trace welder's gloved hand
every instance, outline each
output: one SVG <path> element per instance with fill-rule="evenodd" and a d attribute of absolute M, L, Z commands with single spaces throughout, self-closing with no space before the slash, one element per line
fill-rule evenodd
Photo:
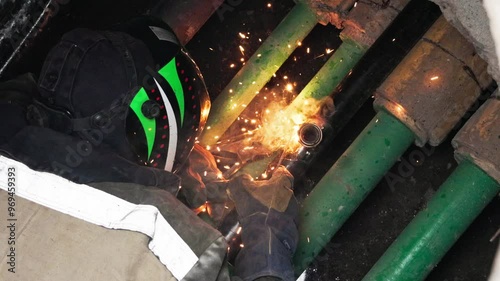
<path fill-rule="evenodd" d="M 182 184 L 181 194 L 189 207 L 193 209 L 199 209 L 207 204 L 207 208 L 212 219 L 217 223 L 221 221 L 224 215 L 225 210 L 225 205 L 228 199 L 226 189 L 226 180 L 222 178 L 222 173 L 218 168 L 215 160 L 211 153 L 199 145 L 195 145 L 185 166 L 179 174 L 181 178 L 181 186 Z"/>
<path fill-rule="evenodd" d="M 234 201 L 242 229 L 242 241 L 244 245 L 236 259 L 235 266 L 236 275 L 246 281 L 252 281 L 262 277 L 275 277 L 285 281 L 294 280 L 294 273 L 292 263 L 292 257 L 295 251 L 298 240 L 298 204 L 293 194 L 293 177 L 284 167 L 280 167 L 275 172 L 270 180 L 264 181 L 255 181 L 248 175 L 239 176 L 232 180 L 228 184 L 230 198 Z"/>

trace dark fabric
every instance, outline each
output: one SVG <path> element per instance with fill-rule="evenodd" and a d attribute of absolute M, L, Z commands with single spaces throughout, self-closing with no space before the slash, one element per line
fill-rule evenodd
<path fill-rule="evenodd" d="M 97 142 L 86 141 L 45 128 L 28 126 L 15 135 L 8 143 L 1 146 L 0 150 L 35 170 L 53 173 L 80 184 L 86 184 L 100 182 L 125 182 L 157 187 L 167 190 L 171 194 L 176 194 L 180 185 L 180 179 L 171 173 L 157 169 L 138 165 L 119 156 L 106 146 Z"/>
<path fill-rule="evenodd" d="M 281 188 L 291 191 L 293 178 L 285 169 L 279 168 L 275 173 L 270 181 L 254 182 L 249 175 L 241 175 L 228 183 L 231 197 L 235 203 L 242 229 L 241 233 L 244 246 L 236 258 L 235 267 L 235 274 L 245 281 L 252 281 L 264 277 L 273 277 L 287 281 L 295 280 L 292 260 L 298 241 L 298 204 L 295 197 L 280 196 L 270 201 L 288 200 L 287 208 L 283 211 L 279 211 L 273 208 L 274 203 L 266 206 L 249 192 L 254 187 L 268 188 L 272 185 L 279 183 Z M 285 185 L 286 181 L 290 184 Z"/>
<path fill-rule="evenodd" d="M 137 160 L 127 140 L 125 127 L 130 101 L 137 91 L 147 73 L 147 69 L 152 69 L 156 67 L 152 56 L 144 43 L 122 32 L 105 32 L 86 29 L 76 29 L 64 35 L 62 39 L 51 51 L 46 59 L 40 76 L 39 83 L 40 92 L 44 102 L 48 105 L 71 113 L 73 119 L 78 119 L 70 129 L 60 131 L 67 132 L 76 130 L 75 134 L 85 139 L 90 130 L 97 129 L 91 119 L 97 115 L 104 117 L 104 127 L 110 128 L 102 141 L 108 144 L 111 149 L 131 161 Z"/>
<path fill-rule="evenodd" d="M 32 102 L 32 100 L 38 95 L 37 86 L 35 80 L 31 74 L 25 74 L 6 82 L 0 83 L 0 145 L 8 141 L 23 128 L 27 126 L 26 113 L 26 106 Z"/>
<path fill-rule="evenodd" d="M 47 57 L 40 76 L 39 84 L 42 97 L 56 105 L 64 108 L 71 112 L 77 118 L 89 116 L 109 107 L 117 99 L 138 85 L 138 79 L 144 77 L 146 73 L 146 67 L 155 67 L 154 62 L 146 46 L 140 41 L 124 33 L 116 33 L 94 31 L 87 29 L 76 29 L 65 34 L 61 40 L 51 51 Z"/>

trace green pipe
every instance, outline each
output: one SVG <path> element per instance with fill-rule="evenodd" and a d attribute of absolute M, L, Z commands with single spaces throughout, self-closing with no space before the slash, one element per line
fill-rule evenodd
<path fill-rule="evenodd" d="M 205 130 L 200 140 L 203 145 L 212 145 L 217 142 L 218 138 L 225 132 L 241 113 L 245 109 L 244 105 L 248 105 L 253 99 L 258 91 L 260 91 L 296 48 L 300 42 L 307 36 L 317 23 L 316 15 L 306 4 L 298 3 L 261 46 L 214 101 L 212 107 L 213 111 L 211 112 L 206 126 L 210 130 Z"/>
<path fill-rule="evenodd" d="M 358 62 L 366 52 L 367 48 L 361 45 L 357 42 L 349 38 L 342 38 L 343 42 L 330 59 L 325 64 L 291 104 L 291 108 L 300 108 L 307 99 L 312 98 L 320 100 L 330 95 Z"/>
<path fill-rule="evenodd" d="M 384 281 L 413 281 L 424 280 L 434 267 L 468 227 L 500 190 L 500 184 L 493 179 L 482 170 L 474 164 L 466 160 L 459 165 L 453 173 L 439 189 L 428 204 L 426 208 L 417 215 L 369 272 L 362 280 L 369 281 L 379 280 Z"/>
<path fill-rule="evenodd" d="M 317 185 L 304 201 L 300 212 L 299 231 L 299 242 L 294 259 L 295 268 L 297 276 L 311 263 L 342 225 L 356 209 L 398 159 L 413 142 L 415 137 L 411 130 L 394 117 L 384 111 L 380 111 Z"/>
<path fill-rule="evenodd" d="M 312 98 L 318 100 L 320 100 L 330 95 L 362 57 L 366 53 L 367 49 L 356 42 L 346 37 L 340 47 L 311 80 L 301 92 L 287 108 L 285 114 L 290 115 L 296 112 L 300 112 L 303 105 L 306 100 Z M 275 156 L 271 156 L 264 159 L 260 160 L 258 165 L 254 165 L 250 167 L 245 167 L 245 172 L 248 173 L 254 177 L 260 176 L 267 168 L 270 163 L 275 160 Z"/>

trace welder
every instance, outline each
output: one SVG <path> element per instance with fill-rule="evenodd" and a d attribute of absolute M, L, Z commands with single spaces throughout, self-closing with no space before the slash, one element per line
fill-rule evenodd
<path fill-rule="evenodd" d="M 0 179 L 0 206 L 7 206 L 13 196 L 16 203 L 16 226 L 15 245 L 18 267 L 8 280 L 295 280 L 291 260 L 297 244 L 297 203 L 292 192 L 293 178 L 285 168 L 278 168 L 270 181 L 255 181 L 246 174 L 227 181 L 222 178 L 212 155 L 198 145 L 193 149 L 202 131 L 209 112 L 210 101 L 202 76 L 195 64 L 169 27 L 162 22 L 148 17 L 141 17 L 102 31 L 81 28 L 66 33 L 47 56 L 39 77 L 28 73 L 0 84 L 0 170 L 4 178 L 9 168 L 13 168 L 9 181 L 17 174 L 16 193 L 8 193 L 7 185 Z M 242 248 L 234 265 L 234 275 L 230 276 L 226 260 L 227 245 L 222 234 L 197 217 L 192 210 L 202 203 L 224 204 L 227 194 L 235 204 L 242 230 Z M 7 243 L 0 243 L 3 260 L 12 249 Z M 3 261 L 0 267 L 3 276 L 10 271 L 7 263 Z"/>

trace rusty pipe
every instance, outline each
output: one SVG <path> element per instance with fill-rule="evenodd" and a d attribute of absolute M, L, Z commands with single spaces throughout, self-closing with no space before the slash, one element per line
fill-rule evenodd
<path fill-rule="evenodd" d="M 170 26 L 174 31 L 183 45 L 187 44 L 208 20 L 217 11 L 222 21 L 222 15 L 228 4 L 223 4 L 224 0 L 207 0 L 203 1 L 191 0 L 167 0 L 161 2 L 157 8 L 153 9 L 152 15 L 160 18 Z M 228 1 L 232 3 L 237 1 Z"/>

